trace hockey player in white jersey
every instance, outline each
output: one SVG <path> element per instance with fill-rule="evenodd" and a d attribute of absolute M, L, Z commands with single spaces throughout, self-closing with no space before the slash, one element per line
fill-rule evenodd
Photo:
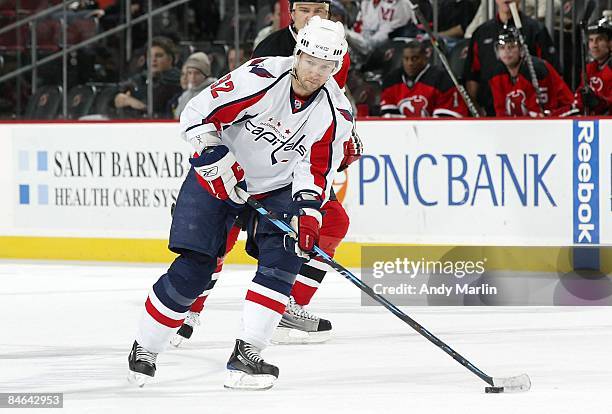
<path fill-rule="evenodd" d="M 278 376 L 279 368 L 264 361 L 261 356 L 284 312 L 295 277 L 304 259 L 317 242 L 321 220 L 320 206 L 328 199 L 333 178 L 343 158 L 343 146 L 351 134 L 352 122 L 351 107 L 332 76 L 339 69 L 347 47 L 342 25 L 315 17 L 299 34 L 294 56 L 261 58 L 254 59 L 225 76 L 190 101 L 181 115 L 181 127 L 185 139 L 192 144 L 197 155 L 190 160 L 193 166 L 181 187 L 174 212 L 168 248 L 179 255 L 150 290 L 129 359 L 129 380 L 141 386 L 155 374 L 157 354 L 165 350 L 193 302 L 209 283 L 219 257 L 224 254 L 227 232 L 240 212 L 247 208 L 235 192 L 237 184 L 259 199 L 264 206 L 291 221 L 298 235 L 294 241 L 287 240 L 281 231 L 252 212 L 247 225 L 247 251 L 258 258 L 258 268 L 245 297 L 241 328 L 227 366 L 226 388 L 265 389 L 271 387 Z"/>

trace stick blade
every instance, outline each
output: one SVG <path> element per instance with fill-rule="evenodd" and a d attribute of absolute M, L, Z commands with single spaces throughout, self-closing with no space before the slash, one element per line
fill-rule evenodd
<path fill-rule="evenodd" d="M 531 386 L 531 382 L 529 377 L 526 373 L 518 376 L 502 378 L 493 378 L 493 383 L 494 387 L 499 388 L 503 388 L 503 393 L 510 393 L 525 392 L 530 390 Z"/>

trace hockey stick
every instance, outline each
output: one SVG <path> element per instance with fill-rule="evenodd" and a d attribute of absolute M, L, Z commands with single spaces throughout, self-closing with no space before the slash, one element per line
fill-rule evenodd
<path fill-rule="evenodd" d="M 581 71 L 582 80 L 584 89 L 589 87 L 586 70 L 586 65 L 588 46 L 588 35 L 587 30 L 588 22 L 593 12 L 595 7 L 595 3 L 593 0 L 589 0 L 585 7 L 584 12 L 582 18 L 579 23 L 581 31 L 581 44 L 582 48 Z M 583 115 L 587 116 L 589 111 L 587 105 L 583 101 Z"/>
<path fill-rule="evenodd" d="M 485 393 L 518 392 L 528 391 L 531 386 L 530 377 L 526 374 L 512 377 L 500 378 L 495 378 L 486 374 L 417 322 L 411 318 L 382 296 L 374 292 L 375 291 L 347 269 L 333 259 L 316 245 L 314 251 L 321 261 L 329 265 L 370 297 L 378 302 L 388 310 L 458 362 L 491 386 L 485 388 Z M 239 187 L 235 187 L 238 196 L 247 203 L 261 215 L 267 219 L 288 235 L 295 235 L 293 228 L 287 223 L 276 216 L 250 195 Z"/>
<path fill-rule="evenodd" d="M 516 3 L 510 3 L 509 5 L 517 31 L 519 39 L 519 42 L 525 56 L 526 61 L 529 74 L 531 78 L 531 81 L 536 93 L 536 101 L 540 109 L 542 115 L 546 114 L 543 104 L 543 93 L 540 87 L 533 63 L 532 57 L 529 50 L 522 33 L 522 24 Z"/>
<path fill-rule="evenodd" d="M 452 70 L 446 57 L 442 50 L 437 38 L 429 27 L 427 20 L 422 13 L 418 5 L 408 1 L 409 4 L 418 21 L 424 28 L 431 40 L 433 47 L 444 67 L 468 108 L 472 116 L 476 118 L 480 117 L 478 111 L 463 86 L 458 81 Z"/>

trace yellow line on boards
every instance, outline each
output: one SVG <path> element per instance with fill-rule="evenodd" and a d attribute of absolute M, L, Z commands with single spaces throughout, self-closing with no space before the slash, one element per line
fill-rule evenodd
<path fill-rule="evenodd" d="M 176 255 L 167 249 L 167 240 L 140 239 L 46 237 L 0 236 L 0 258 L 7 259 L 72 260 L 82 261 L 170 263 Z M 568 272 L 572 269 L 571 248 L 563 247 L 507 247 L 429 246 L 376 244 L 367 244 L 352 242 L 343 242 L 336 251 L 336 260 L 344 266 L 354 268 L 361 266 L 362 249 L 374 246 L 387 247 L 398 252 L 409 252 L 412 260 L 418 260 L 424 257 L 428 260 L 469 260 L 487 257 L 486 269 L 491 270 L 497 269 L 523 271 Z M 225 263 L 242 264 L 255 264 L 255 260 L 244 252 L 245 241 L 238 241 Z M 612 249 L 600 249 L 602 271 L 607 271 L 612 268 Z"/>

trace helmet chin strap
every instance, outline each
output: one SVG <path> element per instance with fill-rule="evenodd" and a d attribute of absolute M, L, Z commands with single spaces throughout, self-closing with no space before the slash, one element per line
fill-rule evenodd
<path fill-rule="evenodd" d="M 301 52 L 297 52 L 299 53 L 294 57 L 294 63 L 291 72 L 291 76 L 299 83 L 300 87 L 304 90 L 308 90 L 308 89 L 304 83 L 300 80 L 297 74 L 297 60 L 298 58 L 301 54 Z"/>
<path fill-rule="evenodd" d="M 304 90 L 307 90 L 306 86 L 304 84 L 299 78 L 297 75 L 297 71 L 295 66 L 292 68 L 291 75 L 299 84 Z"/>

